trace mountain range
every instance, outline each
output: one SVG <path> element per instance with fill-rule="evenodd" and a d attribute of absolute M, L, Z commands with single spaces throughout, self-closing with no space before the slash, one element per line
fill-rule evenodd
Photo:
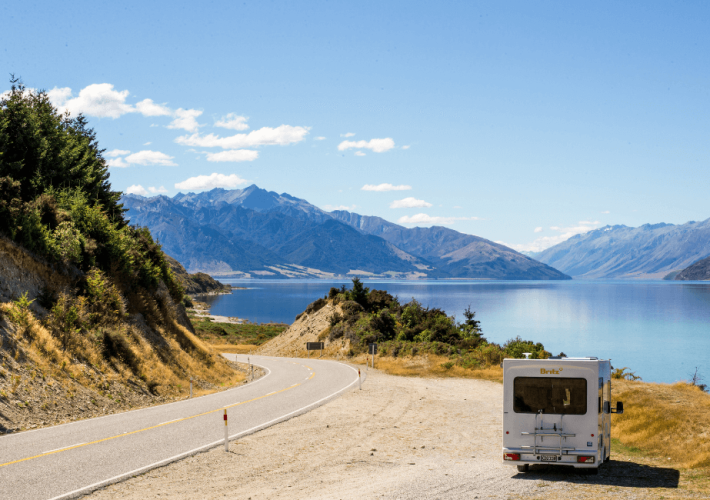
<path fill-rule="evenodd" d="M 219 188 L 204 192 L 151 197 L 126 194 L 121 200 L 132 224 L 148 227 L 167 253 L 175 258 L 191 273 L 204 272 L 219 276 L 277 278 L 292 277 L 314 277 L 329 278 L 347 276 L 404 278 L 445 278 L 541 280 L 570 279 L 566 274 L 504 246 L 476 236 L 463 234 L 445 227 L 406 228 L 377 217 L 364 216 L 346 211 L 327 212 L 299 198 L 264 190 L 253 185 L 243 189 L 227 190 Z"/>
<path fill-rule="evenodd" d="M 682 225 L 664 224 L 646 224 L 635 228 L 622 225 L 608 226 L 574 236 L 563 242 L 534 255 L 540 261 L 556 268 L 576 279 L 661 279 L 670 274 L 684 269 L 697 261 L 710 255 L 710 219 L 700 222 L 692 221 Z"/>

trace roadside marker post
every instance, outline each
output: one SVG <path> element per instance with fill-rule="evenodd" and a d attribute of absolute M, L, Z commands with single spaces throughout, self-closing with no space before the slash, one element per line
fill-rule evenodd
<path fill-rule="evenodd" d="M 361 390 L 362 389 L 361 384 L 361 380 L 362 380 L 361 378 L 360 369 L 358 369 L 358 376 L 359 386 L 359 390 Z"/>
<path fill-rule="evenodd" d="M 227 410 L 225 407 L 224 412 L 224 444 L 225 452 L 229 452 L 228 435 L 228 423 Z"/>
<path fill-rule="evenodd" d="M 191 375 L 190 380 L 190 396 L 188 397 L 192 398 L 193 396 L 193 379 Z"/>
<path fill-rule="evenodd" d="M 372 343 L 368 345 L 369 351 L 368 353 L 372 355 L 372 364 L 373 370 L 375 367 L 375 354 L 377 354 L 377 345 L 376 343 Z"/>

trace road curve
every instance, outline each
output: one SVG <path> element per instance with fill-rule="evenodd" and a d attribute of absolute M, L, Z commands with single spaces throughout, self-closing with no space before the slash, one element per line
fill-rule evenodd
<path fill-rule="evenodd" d="M 78 422 L 0 437 L 0 499 L 58 499 L 78 497 L 93 490 L 153 468 L 220 445 L 224 439 L 223 408 L 227 407 L 230 441 L 316 408 L 357 385 L 358 371 L 344 364 L 326 360 L 250 356 L 251 361 L 266 370 L 266 375 L 253 383 L 207 396 Z M 247 357 L 240 354 L 239 362 Z M 235 355 L 225 355 L 233 360 Z"/>

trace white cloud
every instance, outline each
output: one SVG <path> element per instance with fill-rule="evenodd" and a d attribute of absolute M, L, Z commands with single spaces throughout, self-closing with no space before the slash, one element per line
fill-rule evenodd
<path fill-rule="evenodd" d="M 600 212 L 603 214 L 608 214 L 611 212 L 608 210 Z"/>
<path fill-rule="evenodd" d="M 130 150 L 124 150 L 114 149 L 114 150 L 104 153 L 104 156 L 107 157 L 112 158 L 120 156 L 124 156 L 130 154 Z"/>
<path fill-rule="evenodd" d="M 224 149 L 237 149 L 247 147 L 256 147 L 266 145 L 285 145 L 302 141 L 308 133 L 311 127 L 307 127 L 284 125 L 274 128 L 268 127 L 264 127 L 246 134 L 238 134 L 227 137 L 220 137 L 214 134 L 210 134 L 203 136 L 196 134 L 189 136 L 181 136 L 174 140 L 175 142 L 182 145 L 204 147 L 221 147 Z"/>
<path fill-rule="evenodd" d="M 355 136 L 356 134 L 351 132 L 347 132 L 349 133 L 340 134 L 340 137 L 342 137 L 346 138 Z"/>
<path fill-rule="evenodd" d="M 543 231 L 543 227 L 536 227 L 534 230 L 535 233 L 539 233 Z"/>
<path fill-rule="evenodd" d="M 143 144 L 145 146 L 151 145 L 153 143 L 149 141 Z"/>
<path fill-rule="evenodd" d="M 118 168 L 125 168 L 130 166 L 129 164 L 125 162 L 123 158 L 111 158 L 107 160 L 107 164 L 109 167 Z"/>
<path fill-rule="evenodd" d="M 145 99 L 136 104 L 136 110 L 144 116 L 168 116 L 172 115 L 172 110 L 164 105 L 154 103 L 151 99 Z"/>
<path fill-rule="evenodd" d="M 207 152 L 207 161 L 214 162 L 231 162 L 252 161 L 258 158 L 259 152 L 252 150 L 239 149 L 237 150 L 228 150 L 215 153 Z"/>
<path fill-rule="evenodd" d="M 559 233 L 552 236 L 546 236 L 540 237 L 530 243 L 524 244 L 507 244 L 505 245 L 517 251 L 521 252 L 525 251 L 530 252 L 539 252 L 558 244 L 578 234 L 582 234 L 597 228 L 600 223 L 597 221 L 580 221 L 576 226 L 553 226 L 548 229 Z M 541 232 L 542 228 L 536 228 L 535 232 Z M 541 231 L 536 230 L 541 229 Z"/>
<path fill-rule="evenodd" d="M 342 141 L 338 146 L 338 151 L 344 151 L 348 149 L 369 149 L 377 153 L 385 152 L 395 147 L 394 139 L 388 138 L 382 138 L 380 139 L 376 138 L 369 141 L 362 140 L 360 141 Z"/>
<path fill-rule="evenodd" d="M 402 146 L 401 149 L 406 150 L 410 149 L 411 145 L 404 145 L 406 146 Z"/>
<path fill-rule="evenodd" d="M 320 137 L 316 137 L 313 139 L 319 141 L 326 140 L 326 137 L 322 136 L 318 136 Z"/>
<path fill-rule="evenodd" d="M 325 205 L 324 208 L 327 211 L 333 211 L 338 210 L 351 211 L 357 208 L 357 205 L 348 206 L 342 205 L 335 206 L 331 205 Z"/>
<path fill-rule="evenodd" d="M 46 92 L 50 101 L 56 106 L 60 103 L 64 103 L 71 97 L 72 93 L 71 88 L 67 87 L 61 88 L 56 87 Z"/>
<path fill-rule="evenodd" d="M 195 119 L 203 113 L 199 110 L 178 108 L 180 109 L 175 110 L 173 116 L 176 118 L 166 127 L 172 129 L 182 129 L 191 132 L 196 132 L 200 126 Z"/>
<path fill-rule="evenodd" d="M 411 190 L 413 188 L 408 185 L 394 185 L 387 183 L 377 185 L 373 185 L 367 184 L 362 187 L 361 190 L 368 191 L 376 191 L 380 192 L 395 191 Z"/>
<path fill-rule="evenodd" d="M 404 216 L 399 218 L 397 222 L 401 224 L 424 224 L 426 225 L 433 224 L 452 225 L 455 221 L 466 220 L 481 220 L 477 217 L 449 217 L 431 216 L 421 213 L 411 216 Z"/>
<path fill-rule="evenodd" d="M 227 175 L 214 173 L 210 175 L 202 175 L 189 178 L 182 182 L 175 184 L 175 188 L 180 190 L 195 191 L 212 189 L 217 187 L 226 188 L 234 188 L 248 182 L 235 174 Z"/>
<path fill-rule="evenodd" d="M 82 113 L 88 116 L 117 118 L 127 113 L 134 112 L 136 108 L 124 102 L 129 94 L 129 90 L 117 91 L 112 84 L 104 83 L 89 85 L 80 91 L 78 96 L 72 98 L 71 88 L 54 88 L 48 92 L 48 96 L 52 102 L 62 113 L 67 110 L 72 114 Z"/>
<path fill-rule="evenodd" d="M 147 190 L 140 185 L 130 185 L 125 191 L 125 193 L 130 194 L 134 194 L 143 196 L 147 196 L 149 194 Z"/>
<path fill-rule="evenodd" d="M 215 122 L 215 126 L 229 129 L 242 131 L 243 130 L 247 130 L 250 126 L 245 122 L 249 119 L 246 117 L 237 115 L 234 113 L 230 113 Z"/>
<path fill-rule="evenodd" d="M 172 161 L 173 157 L 158 151 L 145 150 L 130 155 L 125 158 L 125 160 L 128 164 L 151 165 L 174 166 L 177 164 Z"/>
<path fill-rule="evenodd" d="M 431 207 L 432 204 L 425 201 L 417 199 L 413 197 L 408 197 L 401 200 L 396 200 L 390 203 L 390 208 L 416 208 Z"/>
<path fill-rule="evenodd" d="M 357 151 L 353 154 L 356 156 L 366 156 L 366 154 L 360 151 Z"/>
<path fill-rule="evenodd" d="M 145 196 L 147 196 L 152 193 L 153 194 L 165 193 L 168 191 L 162 185 L 158 188 L 154 187 L 148 187 L 147 189 L 140 185 L 130 185 L 125 191 L 125 193 L 130 194 Z"/>

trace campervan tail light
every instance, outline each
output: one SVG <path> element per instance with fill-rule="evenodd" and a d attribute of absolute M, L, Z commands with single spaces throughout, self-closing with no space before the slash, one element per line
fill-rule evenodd
<path fill-rule="evenodd" d="M 511 461 L 516 461 L 520 460 L 520 454 L 512 453 L 505 453 L 504 456 L 504 460 Z"/>
<path fill-rule="evenodd" d="M 578 456 L 577 458 L 577 462 L 580 463 L 584 463 L 591 464 L 595 462 L 595 457 L 593 456 Z"/>

